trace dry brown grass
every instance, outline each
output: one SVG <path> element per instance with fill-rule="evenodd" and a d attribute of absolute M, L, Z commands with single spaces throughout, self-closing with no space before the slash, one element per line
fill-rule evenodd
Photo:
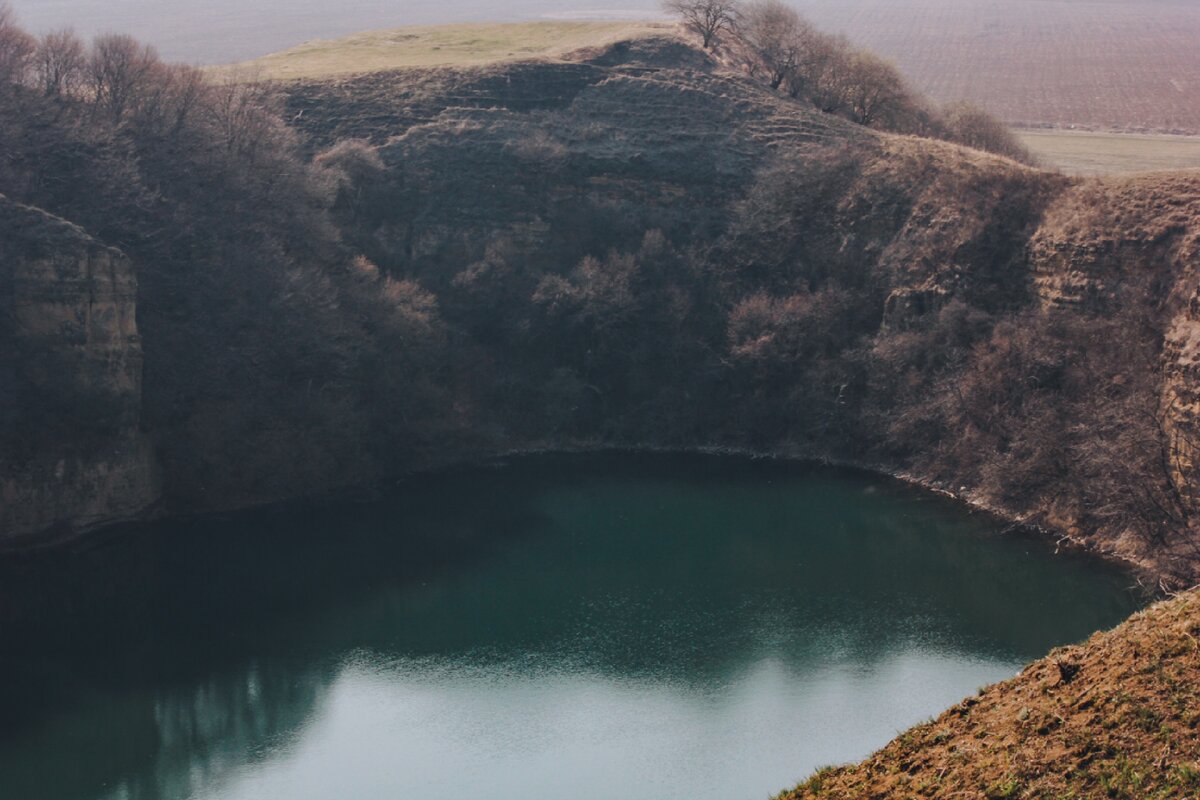
<path fill-rule="evenodd" d="M 365 32 L 332 41 L 314 40 L 284 51 L 232 66 L 268 79 L 317 79 L 411 67 L 466 66 L 541 58 L 555 58 L 579 49 L 602 46 L 616 41 L 673 31 L 674 24 L 650 22 L 586 22 L 564 21 L 499 24 L 464 24 L 411 27 Z"/>

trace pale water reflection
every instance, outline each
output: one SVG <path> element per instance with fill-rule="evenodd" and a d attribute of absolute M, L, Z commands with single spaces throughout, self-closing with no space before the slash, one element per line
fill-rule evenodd
<path fill-rule="evenodd" d="M 898 733 L 1052 647 L 1117 622 L 1139 605 L 1127 576 L 1087 558 L 1058 556 L 1041 540 L 1001 533 L 996 523 L 933 497 L 858 473 L 734 459 L 604 456 L 526 460 L 502 469 L 466 471 L 412 481 L 386 502 L 284 513 L 252 514 L 133 530 L 84 552 L 0 564 L 0 584 L 24 613 L 3 618 L 0 713 L 0 797 L 38 799 L 289 800 L 458 797 L 590 799 L 763 798 L 821 765 L 860 758 Z M 67 596 L 62 605 L 39 610 L 29 596 Z"/>
<path fill-rule="evenodd" d="M 863 753 L 934 708 L 957 701 L 966 686 L 1011 675 L 1010 664 L 915 651 L 899 653 L 867 668 L 836 661 L 799 676 L 780 658 L 762 658 L 714 687 L 699 687 L 570 671 L 527 675 L 519 665 L 464 670 L 455 664 L 349 664 L 338 677 L 326 704 L 316 711 L 301 743 L 275 752 L 269 761 L 238 770 L 194 796 L 200 798 L 456 797 L 474 787 L 485 787 L 488 797 L 560 797 L 605 799 L 631 797 L 755 797 L 794 781 L 814 765 L 844 761 L 848 754 Z M 871 725 L 863 725 L 863 712 L 871 713 Z"/>

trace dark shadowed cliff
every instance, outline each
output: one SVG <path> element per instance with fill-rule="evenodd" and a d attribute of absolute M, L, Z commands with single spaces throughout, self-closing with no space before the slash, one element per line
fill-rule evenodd
<path fill-rule="evenodd" d="M 142 351 L 135 318 L 137 289 L 134 268 L 123 254 L 98 242 L 73 225 L 35 209 L 15 204 L 0 194 L 0 327 L 6 343 L 0 355 L 0 380 L 8 389 L 0 398 L 0 529 L 15 532 L 45 530 L 65 521 L 82 525 L 139 513 L 157 500 L 159 475 L 149 441 L 139 429 L 142 403 Z"/>

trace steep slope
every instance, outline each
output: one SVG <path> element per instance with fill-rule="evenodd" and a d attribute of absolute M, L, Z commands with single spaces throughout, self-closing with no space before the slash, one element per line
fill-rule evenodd
<path fill-rule="evenodd" d="M 415 280 L 436 294 L 447 319 L 476 343 L 481 375 L 504 376 L 499 392 L 483 380 L 475 425 L 498 434 L 495 447 L 589 445 L 721 446 L 866 463 L 913 478 L 1186 583 L 1197 565 L 1192 461 L 1171 456 L 1191 447 L 1190 427 L 1177 425 L 1188 404 L 1187 317 L 1195 262 L 1195 175 L 1157 175 L 1118 181 L 1076 181 L 942 142 L 875 133 L 778 96 L 670 36 L 650 36 L 558 60 L 468 68 L 402 70 L 288 85 L 289 114 L 315 150 L 349 137 L 369 143 L 382 164 L 386 187 L 343 220 L 348 240 L 390 275 Z"/>
<path fill-rule="evenodd" d="M 1060 648 L 1024 669 L 1017 678 L 981 690 L 932 721 L 909 730 L 860 765 L 822 770 L 796 789 L 779 796 L 783 800 L 893 800 L 897 798 L 962 798 L 966 800 L 998 800 L 1002 798 L 1115 798 L 1129 800 L 1200 797 L 1200 594 L 1192 592 L 1142 611 L 1113 631 L 1097 634 L 1079 646 Z"/>
<path fill-rule="evenodd" d="M 1147 389 L 1140 417 L 1155 429 L 1154 442 L 1125 440 L 1126 458 L 1139 458 L 1138 450 L 1152 452 L 1161 489 L 1143 503 L 1142 518 L 1153 517 L 1175 531 L 1194 529 L 1198 507 L 1200 436 L 1200 373 L 1197 369 L 1197 326 L 1200 255 L 1200 172 L 1188 171 L 1076 182 L 1051 204 L 1028 249 L 1036 297 L 1051 316 L 1102 315 L 1129 316 L 1124 336 L 1147 338 L 1153 346 L 1144 354 Z M 1058 501 L 1039 520 L 1103 549 L 1109 548 L 1137 560 L 1194 562 L 1199 554 L 1195 537 L 1167 535 L 1146 536 L 1142 526 L 1126 519 L 1116 537 L 1105 537 L 1114 521 L 1098 519 L 1091 508 Z M 1112 377 L 1124 384 L 1136 379 L 1136 370 L 1126 365 Z M 1142 490 L 1129 483 L 1101 488 L 1116 493 L 1139 494 Z"/>
<path fill-rule="evenodd" d="M 759 282 L 798 258 L 830 260 L 848 272 L 884 271 L 899 289 L 948 290 L 949 284 L 1003 294 L 1007 304 L 1026 295 L 1024 246 L 1043 208 L 1066 181 L 992 156 L 930 140 L 882 135 L 776 94 L 748 78 L 725 71 L 706 54 L 672 36 L 647 36 L 552 62 L 530 62 L 461 69 L 397 70 L 287 86 L 288 116 L 316 150 L 349 138 L 375 146 L 390 179 L 392 192 L 350 222 L 357 244 L 386 271 L 417 277 L 440 294 L 457 274 L 496 250 L 520 250 L 520 274 L 567 270 L 583 257 L 637 246 L 650 230 L 685 248 L 727 247 L 735 236 L 753 236 L 715 268 L 730 270 L 736 261 L 774 259 L 774 264 L 743 265 Z"/>

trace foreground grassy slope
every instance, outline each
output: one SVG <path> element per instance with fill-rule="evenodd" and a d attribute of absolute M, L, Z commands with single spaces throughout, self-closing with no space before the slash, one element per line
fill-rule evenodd
<path fill-rule="evenodd" d="M 1144 610 L 1111 632 L 1097 634 L 1080 646 L 1058 648 L 1011 680 L 980 691 L 932 721 L 909 730 L 862 764 L 820 771 L 801 786 L 780 796 L 781 800 L 897 798 L 955 798 L 989 800 L 1004 798 L 1116 798 L 1134 800 L 1199 797 L 1200 791 L 1200 596 L 1195 591 Z"/>
<path fill-rule="evenodd" d="M 236 66 L 268 79 L 315 79 L 409 67 L 466 66 L 539 58 L 553 58 L 579 49 L 604 46 L 613 42 L 672 31 L 674 26 L 666 23 L 636 22 L 563 21 L 554 22 L 463 24 L 409 27 L 365 32 L 330 41 L 316 40 Z"/>

